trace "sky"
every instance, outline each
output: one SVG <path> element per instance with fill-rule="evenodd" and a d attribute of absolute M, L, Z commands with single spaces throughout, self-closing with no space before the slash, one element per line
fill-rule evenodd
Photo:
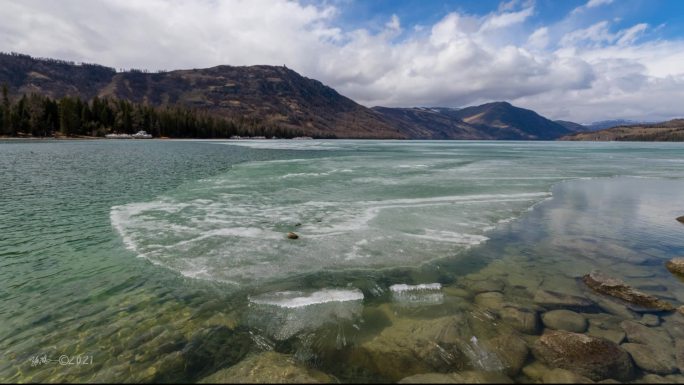
<path fill-rule="evenodd" d="M 0 51 L 107 65 L 119 69 L 146 69 L 152 71 L 210 67 L 217 65 L 284 65 L 309 78 L 317 79 L 365 106 L 411 107 L 416 106 L 463 107 L 493 101 L 508 101 L 514 105 L 535 110 L 546 117 L 585 123 L 610 119 L 626 119 L 652 121 L 684 116 L 684 0 L 464 0 L 460 1 L 412 0 L 101 0 L 0 0 Z"/>

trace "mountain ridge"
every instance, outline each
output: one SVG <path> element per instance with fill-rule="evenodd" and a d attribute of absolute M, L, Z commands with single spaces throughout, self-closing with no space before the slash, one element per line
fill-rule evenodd
<path fill-rule="evenodd" d="M 514 106 L 507 102 L 492 102 L 481 105 L 454 109 L 431 107 L 403 108 L 373 107 L 372 109 L 381 114 L 393 125 L 412 138 L 421 139 L 459 139 L 482 140 L 550 140 L 575 132 L 561 124 L 552 121 L 530 110 Z"/>
<path fill-rule="evenodd" d="M 596 131 L 615 127 L 622 126 L 627 126 L 641 124 L 652 124 L 657 122 L 635 121 L 636 120 L 619 119 L 613 119 L 611 120 L 605 120 L 597 121 L 583 125 L 590 131 Z"/>
<path fill-rule="evenodd" d="M 534 111 L 514 106 L 507 102 L 495 102 L 463 108 L 437 107 L 392 108 L 380 107 L 367 108 L 340 94 L 335 90 L 314 79 L 307 78 L 284 66 L 235 66 L 221 65 L 208 68 L 177 70 L 152 73 L 142 70 L 117 71 L 111 68 L 95 64 L 70 62 L 50 59 L 37 59 L 22 54 L 0 54 L 0 84 L 8 84 L 14 96 L 35 93 L 55 98 L 66 96 L 78 96 L 88 100 L 94 97 L 109 97 L 158 107 L 179 106 L 201 110 L 226 119 L 252 119 L 266 125 L 299 130 L 310 136 L 337 138 L 408 139 L 549 140 L 571 134 L 574 130 L 545 118 Z"/>
<path fill-rule="evenodd" d="M 148 103 L 154 106 L 182 106 L 206 111 L 221 117 L 235 119 L 257 119 L 268 125 L 300 129 L 309 135 L 331 137 L 405 139 L 405 135 L 389 125 L 369 109 L 360 105 L 317 80 L 304 77 L 285 67 L 260 65 L 239 67 L 222 65 L 204 69 L 178 70 L 154 73 L 138 70 L 118 72 L 111 68 L 90 64 L 77 65 L 72 62 L 47 59 L 34 59 L 27 55 L 9 54 L 0 54 L 0 84 L 8 84 L 14 95 L 36 93 L 55 98 L 66 96 L 77 96 L 87 99 L 95 97 L 112 97 L 138 103 Z"/>
<path fill-rule="evenodd" d="M 570 141 L 684 141 L 684 118 L 680 118 L 658 123 L 626 125 L 608 128 L 601 130 L 577 133 L 559 138 L 559 140 Z"/>

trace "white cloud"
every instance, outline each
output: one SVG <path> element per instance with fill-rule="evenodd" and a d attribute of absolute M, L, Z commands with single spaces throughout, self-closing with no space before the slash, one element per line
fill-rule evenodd
<path fill-rule="evenodd" d="M 572 14 L 578 14 L 582 12 L 587 9 L 594 8 L 605 5 L 611 4 L 614 0 L 589 0 L 587 3 L 574 9 L 571 13 Z"/>
<path fill-rule="evenodd" d="M 587 4 L 586 5 L 587 8 L 592 8 L 604 5 L 610 4 L 614 1 L 612 0 L 589 0 Z"/>
<path fill-rule="evenodd" d="M 241 0 L 213 1 L 152 0 L 143 2 L 132 0 L 105 0 L 84 2 L 69 0 L 57 3 L 34 0 L 3 1 L 3 13 L 15 15 L 11 18 L 5 18 L 0 33 L 0 49 L 12 50 L 45 56 L 67 57 L 77 60 L 95 61 L 118 67 L 177 68 L 206 66 L 229 63 L 234 64 L 251 64 L 256 62 L 279 64 L 295 61 L 303 49 L 308 46 L 314 49 L 327 42 L 341 39 L 341 32 L 329 23 L 335 12 L 335 8 L 308 6 L 288 1 Z"/>
<path fill-rule="evenodd" d="M 509 1 L 504 1 L 499 4 L 498 10 L 499 12 L 503 12 L 510 11 L 516 8 L 516 7 L 519 2 L 519 0 L 511 0 Z"/>
<path fill-rule="evenodd" d="M 575 49 L 571 52 L 561 50 L 557 51 L 559 56 L 583 60 L 590 65 L 596 75 L 591 87 L 567 92 L 561 89 L 555 89 L 527 97 L 520 98 L 516 102 L 529 105 L 559 119 L 570 119 L 580 122 L 588 122 L 605 119 L 663 120 L 684 115 L 681 105 L 681 90 L 684 85 L 684 72 L 679 63 L 684 62 L 684 41 L 674 42 L 652 42 L 628 47 L 615 45 L 589 49 Z"/>
<path fill-rule="evenodd" d="M 176 69 L 209 67 L 220 64 L 241 65 L 264 64 L 287 65 L 305 76 L 318 79 L 364 105 L 411 106 L 464 106 L 495 100 L 507 100 L 551 117 L 585 122 L 608 118 L 657 119 L 681 114 L 681 90 L 684 85 L 684 41 L 646 41 L 648 26 L 642 23 L 614 32 L 609 21 L 582 26 L 574 17 L 552 25 L 529 25 L 535 10 L 532 2 L 511 1 L 501 4 L 498 11 L 484 16 L 450 13 L 431 25 L 405 26 L 396 15 L 387 16 L 373 32 L 363 28 L 351 30 L 338 25 L 339 7 L 323 5 L 307 5 L 285 0 L 229 0 L 219 1 L 151 0 L 146 2 L 115 0 L 46 2 L 35 0 L 4 0 L 3 13 L 16 15 L 0 23 L 0 50 L 23 52 L 31 55 L 100 63 L 118 68 Z M 584 8 L 608 3 L 591 1 Z"/>
<path fill-rule="evenodd" d="M 582 44 L 597 45 L 605 43 L 611 43 L 616 39 L 615 35 L 611 34 L 609 30 L 609 21 L 601 21 L 587 28 L 579 29 L 566 34 L 560 41 L 560 46 L 574 46 Z"/>
<path fill-rule="evenodd" d="M 617 44 L 621 46 L 632 44 L 639 36 L 641 34 L 647 29 L 648 25 L 644 23 L 640 23 L 630 28 L 625 30 L 624 30 L 619 33 L 619 38 Z"/>
<path fill-rule="evenodd" d="M 400 21 L 397 15 L 393 14 L 390 21 L 384 25 L 391 30 L 400 31 L 401 29 Z"/>
<path fill-rule="evenodd" d="M 537 29 L 529 36 L 527 44 L 531 47 L 535 49 L 542 49 L 546 48 L 550 41 L 549 34 L 549 29 L 546 27 L 542 27 Z"/>
<path fill-rule="evenodd" d="M 575 30 L 564 35 L 560 41 L 560 45 L 565 47 L 570 46 L 586 46 L 586 45 L 598 47 L 607 44 L 611 44 L 615 43 L 619 46 L 623 46 L 631 44 L 648 28 L 648 24 L 644 23 L 640 23 L 626 29 L 614 33 L 610 32 L 610 23 L 607 21 L 601 21 L 587 28 Z"/>
<path fill-rule="evenodd" d="M 509 26 L 522 23 L 533 14 L 534 7 L 529 7 L 517 12 L 507 12 L 493 15 L 485 19 L 484 23 L 482 25 L 481 30 L 484 31 L 497 29 L 509 27 Z"/>

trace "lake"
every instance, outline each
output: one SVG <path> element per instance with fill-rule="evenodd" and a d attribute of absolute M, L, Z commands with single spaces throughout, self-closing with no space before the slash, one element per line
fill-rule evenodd
<path fill-rule="evenodd" d="M 590 291 L 581 278 L 595 269 L 679 307 L 684 303 L 684 282 L 667 271 L 663 262 L 684 254 L 684 226 L 674 219 L 684 213 L 684 143 L 283 140 L 198 141 L 148 140 L 0 141 L 0 379 L 4 382 L 154 382 L 209 381 L 273 381 L 286 377 L 294 381 L 393 382 L 418 374 L 417 380 L 533 381 L 561 373 L 551 371 L 538 347 L 541 334 L 557 328 L 571 328 L 629 350 L 650 348 L 664 353 L 665 370 L 633 358 L 630 369 L 614 366 L 608 372 L 582 368 L 573 371 L 595 378 L 639 379 L 654 373 L 677 380 L 682 367 L 675 364 L 675 340 L 684 338 L 684 316 L 675 312 L 652 312 Z"/>

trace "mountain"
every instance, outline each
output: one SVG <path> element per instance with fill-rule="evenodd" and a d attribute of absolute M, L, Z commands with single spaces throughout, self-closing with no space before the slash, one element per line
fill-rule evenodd
<path fill-rule="evenodd" d="M 643 122 L 631 120 L 619 119 L 615 119 L 613 120 L 606 120 L 594 122 L 586 125 L 589 131 L 595 131 L 615 127 L 621 126 L 625 126 L 639 124 L 649 124 L 655 122 Z"/>
<path fill-rule="evenodd" d="M 590 130 L 588 127 L 574 122 L 559 120 L 553 121 L 563 126 L 567 129 L 573 132 L 582 132 Z"/>
<path fill-rule="evenodd" d="M 37 59 L 26 55 L 12 54 L 0 54 L 0 84 L 7 84 L 12 95 L 36 93 L 56 98 L 68 95 L 89 99 L 96 96 L 125 99 L 138 103 L 144 102 L 156 106 L 172 106 L 179 105 L 207 111 L 215 115 L 233 119 L 254 119 L 267 124 L 300 129 L 309 135 L 316 136 L 354 138 L 406 138 L 407 136 L 386 122 L 375 112 L 358 104 L 318 81 L 304 77 L 285 67 L 259 65 L 242 67 L 220 66 L 204 69 L 182 70 L 154 73 L 137 70 L 118 72 L 111 68 L 93 64 L 84 64 L 48 59 Z"/>
<path fill-rule="evenodd" d="M 264 126 L 293 129 L 311 136 L 349 138 L 447 139 L 550 140 L 576 132 L 580 126 L 570 122 L 553 122 L 532 111 L 514 106 L 504 101 L 459 109 L 446 107 L 410 108 L 364 107 L 318 81 L 304 77 L 285 67 L 260 65 L 252 66 L 219 66 L 203 69 L 180 70 L 151 73 L 141 70 L 118 71 L 96 64 L 81 64 L 50 59 L 38 59 L 19 54 L 0 54 L 0 84 L 8 84 L 12 96 L 35 93 L 55 98 L 75 96 L 88 100 L 96 96 L 128 100 L 134 103 L 144 103 L 156 107 L 179 106 L 205 112 L 234 121 L 247 121 Z"/>
<path fill-rule="evenodd" d="M 398 128 L 400 132 L 412 139 L 495 139 L 495 138 L 482 132 L 477 128 L 449 115 L 451 111 L 445 108 L 401 108 L 373 107 L 372 110 L 379 114 L 394 127 Z"/>
<path fill-rule="evenodd" d="M 534 111 L 513 106 L 506 102 L 496 102 L 474 107 L 467 107 L 454 112 L 453 116 L 457 117 L 469 124 L 479 128 L 499 139 L 551 140 L 567 134 L 568 130 L 563 126 L 541 116 Z"/>
<path fill-rule="evenodd" d="M 579 141 L 684 141 L 684 119 L 674 119 L 666 122 L 651 124 L 637 124 L 614 127 L 597 131 L 578 133 L 560 138 L 560 140 Z"/>
<path fill-rule="evenodd" d="M 533 111 L 517 107 L 505 102 L 494 102 L 483 105 L 458 109 L 436 108 L 397 108 L 373 107 L 373 110 L 382 115 L 387 121 L 409 137 L 419 139 L 468 139 L 527 140 L 551 140 L 575 132 L 562 125 L 545 118 Z"/>

